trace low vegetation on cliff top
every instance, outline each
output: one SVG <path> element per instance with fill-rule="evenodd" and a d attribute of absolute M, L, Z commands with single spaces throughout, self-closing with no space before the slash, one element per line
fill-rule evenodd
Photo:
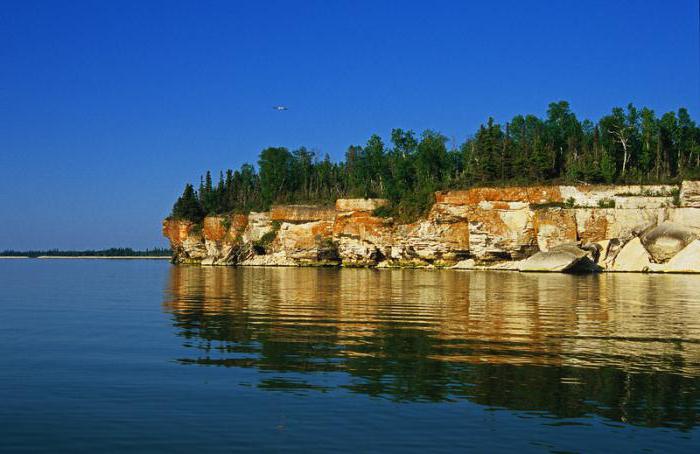
<path fill-rule="evenodd" d="M 307 203 L 330 204 L 340 197 L 382 197 L 391 200 L 390 214 L 404 220 L 414 219 L 433 204 L 434 191 L 493 185 L 522 185 L 553 182 L 582 183 L 622 183 L 639 184 L 675 182 L 684 178 L 697 178 L 700 173 L 700 130 L 685 108 L 658 116 L 648 108 L 638 109 L 631 104 L 625 109 L 617 108 L 596 123 L 589 120 L 579 121 L 566 101 L 549 104 L 546 118 L 541 119 L 533 115 L 518 115 L 505 124 L 498 124 L 491 118 L 460 146 L 448 148 L 446 137 L 434 131 L 427 130 L 418 136 L 411 130 L 394 129 L 391 133 L 391 144 L 385 144 L 378 135 L 372 135 L 364 146 L 353 145 L 348 148 L 343 162 L 332 162 L 327 154 L 322 158 L 304 147 L 290 152 L 287 148 L 267 148 L 260 153 L 257 167 L 245 163 L 240 169 L 221 172 L 215 185 L 209 172 L 201 179 L 198 191 L 189 183 L 173 208 L 171 217 L 199 222 L 205 215 L 268 210 L 273 203 Z"/>

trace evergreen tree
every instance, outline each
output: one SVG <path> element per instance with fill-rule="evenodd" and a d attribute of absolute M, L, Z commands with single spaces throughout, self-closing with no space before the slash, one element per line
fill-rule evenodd
<path fill-rule="evenodd" d="M 517 115 L 502 128 L 492 117 L 457 148 L 447 149 L 447 137 L 433 131 L 425 131 L 418 140 L 414 132 L 397 129 L 391 130 L 391 147 L 386 147 L 380 135 L 372 135 L 364 146 L 349 146 L 344 161 L 335 163 L 326 155 L 320 161 L 315 152 L 302 147 L 290 153 L 285 147 L 267 148 L 261 152 L 257 167 L 244 163 L 239 169 L 220 172 L 218 183 L 214 186 L 210 170 L 200 177 L 199 191 L 188 185 L 173 207 L 172 217 L 200 221 L 205 214 L 259 211 L 266 210 L 274 203 L 315 203 L 332 204 L 338 197 L 387 197 L 393 205 L 388 213 L 407 221 L 424 213 L 432 204 L 434 191 L 483 185 L 532 184 L 565 180 L 572 183 L 616 183 L 675 182 L 682 178 L 700 177 L 700 130 L 685 107 L 656 118 L 654 111 L 629 105 L 625 108 L 615 108 L 596 123 L 586 120 L 580 123 L 566 101 L 559 101 L 548 106 L 546 118 L 541 119 L 533 115 Z"/>
<path fill-rule="evenodd" d="M 175 203 L 172 210 L 172 217 L 178 219 L 189 220 L 195 222 L 200 222 L 203 218 L 205 213 L 203 211 L 197 196 L 191 184 L 187 184 L 183 192 L 182 196 L 179 197 Z"/>

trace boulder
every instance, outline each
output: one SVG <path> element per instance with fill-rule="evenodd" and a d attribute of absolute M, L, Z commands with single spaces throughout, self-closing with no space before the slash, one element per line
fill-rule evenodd
<path fill-rule="evenodd" d="M 646 232 L 641 238 L 641 242 L 650 254 L 653 261 L 657 263 L 662 263 L 666 262 L 697 238 L 693 231 L 681 225 L 669 222 L 665 222 Z"/>
<path fill-rule="evenodd" d="M 475 269 L 475 263 L 474 259 L 467 259 L 460 261 L 453 266 L 451 267 L 454 269 Z"/>
<path fill-rule="evenodd" d="M 622 272 L 645 272 L 649 270 L 651 261 L 651 256 L 642 244 L 640 238 L 636 237 L 624 245 L 617 254 L 610 268 L 611 271 Z"/>
<path fill-rule="evenodd" d="M 587 252 L 579 248 L 574 244 L 565 244 L 559 245 L 546 252 L 542 251 L 521 262 L 519 266 L 519 270 L 525 272 L 592 272 L 599 271 L 601 268 L 596 265 Z"/>
<path fill-rule="evenodd" d="M 490 270 L 501 271 L 519 271 L 521 263 L 520 261 L 509 261 L 495 264 L 487 267 L 486 269 Z"/>
<path fill-rule="evenodd" d="M 665 266 L 663 271 L 681 273 L 700 273 L 700 240 L 695 239 L 673 257 L 669 261 Z"/>
<path fill-rule="evenodd" d="M 683 181 L 681 185 L 680 194 L 680 198 L 681 206 L 683 207 L 700 208 L 700 181 Z"/>

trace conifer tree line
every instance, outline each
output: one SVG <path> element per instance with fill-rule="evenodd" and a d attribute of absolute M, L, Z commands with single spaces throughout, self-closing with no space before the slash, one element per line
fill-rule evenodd
<path fill-rule="evenodd" d="M 292 151 L 282 147 L 267 148 L 260 153 L 257 168 L 247 163 L 237 169 L 220 172 L 215 183 L 210 172 L 201 178 L 198 190 L 188 183 L 172 209 L 172 218 L 200 221 L 205 215 L 268 210 L 272 204 L 308 203 L 331 204 L 339 197 L 385 197 L 392 202 L 386 213 L 408 221 L 424 213 L 433 203 L 435 191 L 497 185 L 612 183 L 642 184 L 675 182 L 700 177 L 700 130 L 685 108 L 658 116 L 649 108 L 638 109 L 630 103 L 625 109 L 617 107 L 597 122 L 577 119 L 566 100 L 549 104 L 545 119 L 532 115 L 518 115 L 505 124 L 497 124 L 492 117 L 461 145 L 448 147 L 448 139 L 438 132 L 426 130 L 419 136 L 409 130 L 393 129 L 389 144 L 373 134 L 364 146 L 352 145 L 347 149 L 344 162 L 332 162 L 327 154 L 322 157 L 303 147 Z"/>

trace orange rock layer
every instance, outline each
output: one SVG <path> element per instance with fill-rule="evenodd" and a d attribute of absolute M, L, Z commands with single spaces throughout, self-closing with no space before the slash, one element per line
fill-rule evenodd
<path fill-rule="evenodd" d="M 594 243 L 616 238 L 628 239 L 666 220 L 688 225 L 700 234 L 700 209 L 696 208 L 700 185 L 684 181 L 680 207 L 673 205 L 673 186 L 549 186 L 470 189 L 435 193 L 435 203 L 425 219 L 406 225 L 396 224 L 393 219 L 375 215 L 376 210 L 388 204 L 386 199 L 339 199 L 333 208 L 308 205 L 276 205 L 267 213 L 206 217 L 200 228 L 189 221 L 165 220 L 162 233 L 171 241 L 176 260 L 197 262 L 203 256 L 215 264 L 294 264 L 300 262 L 336 262 L 345 264 L 414 263 L 434 264 L 471 258 L 478 262 L 518 260 L 565 243 Z M 620 208 L 598 208 L 602 201 L 606 207 L 617 204 Z"/>

